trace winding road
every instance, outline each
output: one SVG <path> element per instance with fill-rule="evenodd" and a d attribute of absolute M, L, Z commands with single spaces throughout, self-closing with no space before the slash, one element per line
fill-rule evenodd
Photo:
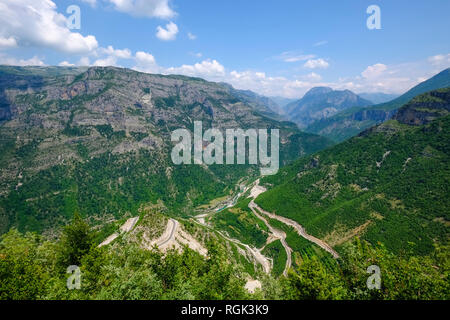
<path fill-rule="evenodd" d="M 287 257 L 285 268 L 283 274 L 283 275 L 287 277 L 287 275 L 288 271 L 292 264 L 292 250 L 288 245 L 286 241 L 286 236 L 285 232 L 277 229 L 273 227 L 268 223 L 266 219 L 257 213 L 254 209 L 255 207 L 250 204 L 254 204 L 253 200 L 249 203 L 249 207 L 256 217 L 263 221 L 266 225 L 273 236 L 281 241 L 282 245 L 286 251 Z"/>
<path fill-rule="evenodd" d="M 269 259 L 262 254 L 258 249 L 250 247 L 249 245 L 245 244 L 240 241 L 236 239 L 230 238 L 219 231 L 217 231 L 220 235 L 229 241 L 244 246 L 252 255 L 258 263 L 262 265 L 264 272 L 268 274 L 271 271 L 272 265 Z"/>
<path fill-rule="evenodd" d="M 248 205 L 250 209 L 257 218 L 264 222 L 268 228 L 270 233 L 274 238 L 279 239 L 287 255 L 286 264 L 282 275 L 287 276 L 288 271 L 292 265 L 292 253 L 293 251 L 289 246 L 286 240 L 286 233 L 283 231 L 275 228 L 268 223 L 266 217 L 277 220 L 291 227 L 302 237 L 318 246 L 331 254 L 335 258 L 339 258 L 338 253 L 330 246 L 326 242 L 307 233 L 304 227 L 295 221 L 285 217 L 266 211 L 257 205 L 254 201 L 258 195 L 266 191 L 266 189 L 259 185 L 259 178 L 242 192 L 237 194 L 224 208 L 232 206 L 236 203 L 241 195 L 251 187 L 250 196 L 251 200 Z M 229 241 L 245 247 L 250 254 L 254 257 L 255 261 L 262 265 L 264 272 L 269 273 L 272 268 L 272 264 L 269 258 L 266 257 L 261 253 L 262 249 L 253 248 L 236 239 L 231 238 L 219 231 L 217 231 L 220 235 Z M 208 214 L 203 214 L 196 217 L 198 219 L 208 216 Z M 216 209 L 214 213 L 222 211 Z M 174 234 L 175 227 L 174 225 L 172 232 Z M 204 222 L 199 224 L 205 225 Z"/>
<path fill-rule="evenodd" d="M 288 218 L 276 215 L 265 210 L 261 208 L 253 200 L 249 203 L 249 207 L 253 210 L 256 208 L 258 211 L 271 218 L 279 221 L 294 228 L 299 235 L 309 241 L 314 243 L 331 254 L 335 258 L 339 258 L 338 253 L 330 246 L 324 241 L 313 236 L 308 234 L 303 226 L 302 226 L 295 221 Z"/>
<path fill-rule="evenodd" d="M 172 240 L 174 240 L 175 234 L 179 224 L 177 220 L 170 218 L 166 227 L 166 229 L 159 239 L 154 243 L 160 248 L 171 241 Z"/>

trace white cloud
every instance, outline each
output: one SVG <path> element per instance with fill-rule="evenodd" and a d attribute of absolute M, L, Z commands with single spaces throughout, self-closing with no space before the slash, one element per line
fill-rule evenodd
<path fill-rule="evenodd" d="M 96 39 L 93 35 L 84 36 L 79 33 L 70 31 L 66 25 L 67 19 L 64 15 L 57 13 L 55 3 L 50 0 L 3 0 L 0 4 L 0 38 L 7 40 L 11 45 L 13 37 L 17 46 L 32 46 L 49 48 L 68 53 L 84 53 L 89 52 L 97 48 L 98 44 Z"/>
<path fill-rule="evenodd" d="M 237 88 L 251 90 L 267 96 L 282 96 L 292 98 L 301 98 L 306 91 L 315 86 L 321 86 L 326 84 L 320 82 L 320 75 L 313 73 L 301 76 L 300 79 L 290 79 L 283 77 L 271 77 L 262 72 L 252 71 L 246 70 L 248 71 L 232 71 L 222 80 L 231 84 Z"/>
<path fill-rule="evenodd" d="M 211 81 L 221 81 L 229 83 L 239 89 L 248 89 L 267 96 L 282 96 L 292 98 L 301 98 L 310 88 L 318 86 L 327 86 L 337 90 L 342 90 L 346 89 L 351 90 L 357 93 L 362 92 L 380 92 L 402 94 L 419 83 L 431 77 L 444 68 L 434 68 L 432 64 L 434 63 L 447 61 L 447 55 L 438 55 L 421 61 L 411 62 L 395 65 L 386 65 L 381 63 L 377 63 L 369 66 L 360 72 L 361 74 L 345 78 L 341 78 L 336 81 L 323 81 L 322 76 L 314 72 L 302 75 L 297 75 L 294 79 L 278 76 L 274 77 L 260 71 L 250 70 L 239 71 L 235 70 L 231 71 L 227 71 L 225 67 L 215 60 L 211 61 L 206 65 L 204 61 L 200 64 L 171 68 L 163 70 L 163 73 L 178 73 L 190 76 L 196 76 L 204 78 Z M 213 72 L 214 68 L 210 65 L 216 65 L 221 67 L 217 68 L 218 72 Z"/>
<path fill-rule="evenodd" d="M 436 73 L 431 71 L 429 63 L 425 61 L 419 61 L 415 62 L 411 62 L 395 65 L 388 65 L 381 63 L 377 63 L 369 66 L 361 72 L 361 75 L 349 78 L 340 79 L 334 86 L 339 89 L 348 89 L 357 93 L 362 92 L 373 92 L 396 93 L 396 94 L 405 92 L 420 82 L 433 76 Z"/>
<path fill-rule="evenodd" d="M 183 65 L 180 67 L 172 67 L 165 70 L 165 73 L 176 74 L 180 74 L 190 76 L 199 77 L 203 77 L 211 80 L 220 78 L 225 76 L 225 70 L 224 66 L 219 63 L 218 61 L 214 60 L 205 60 L 200 63 L 197 63 L 193 65 Z"/>
<path fill-rule="evenodd" d="M 304 67 L 312 69 L 318 68 L 325 69 L 329 67 L 329 63 L 323 59 L 321 58 L 317 59 L 311 59 L 307 61 L 304 65 Z"/>
<path fill-rule="evenodd" d="M 132 56 L 131 51 L 128 49 L 115 49 L 111 46 L 106 47 L 108 48 L 100 48 L 100 52 L 109 56 L 112 56 L 116 58 L 125 59 L 130 59 Z"/>
<path fill-rule="evenodd" d="M 444 68 L 446 68 L 450 66 L 450 53 L 448 54 L 440 54 L 433 56 L 429 57 L 428 60 L 433 66 L 439 67 L 443 69 Z"/>
<path fill-rule="evenodd" d="M 316 72 L 311 72 L 311 73 L 305 76 L 305 78 L 310 80 L 313 81 L 319 81 L 323 78 L 320 75 L 315 73 Z"/>
<path fill-rule="evenodd" d="M 135 57 L 136 65 L 132 68 L 138 71 L 150 73 L 161 73 L 161 68 L 158 66 L 154 57 L 152 54 L 141 51 L 137 51 Z"/>
<path fill-rule="evenodd" d="M 291 51 L 286 51 L 288 52 L 284 52 L 279 55 L 275 57 L 275 59 L 284 61 L 285 62 L 289 62 L 289 63 L 301 61 L 304 61 L 317 57 L 313 54 L 302 54 Z"/>
<path fill-rule="evenodd" d="M 376 78 L 380 76 L 387 70 L 387 66 L 383 64 L 379 63 L 372 65 L 367 67 L 361 74 L 364 78 L 368 79 L 372 79 Z"/>
<path fill-rule="evenodd" d="M 196 38 L 198 37 L 190 32 L 187 33 L 189 39 L 192 40 L 198 39 Z"/>
<path fill-rule="evenodd" d="M 80 66 L 88 66 L 90 65 L 90 61 L 89 57 L 82 57 L 77 64 Z"/>
<path fill-rule="evenodd" d="M 159 26 L 157 27 L 157 31 L 156 35 L 160 40 L 167 41 L 173 40 L 175 39 L 178 32 L 178 28 L 176 24 L 172 22 L 168 22 L 170 23 L 166 24 L 166 28 L 164 29 L 163 27 Z"/>
<path fill-rule="evenodd" d="M 109 66 L 116 66 L 117 64 L 117 58 L 114 56 L 108 56 L 102 59 L 98 59 L 94 61 L 93 66 L 104 66 L 102 67 Z"/>
<path fill-rule="evenodd" d="M 14 37 L 10 36 L 12 37 L 5 38 L 7 37 L 0 37 L 0 49 L 11 48 L 17 47 L 17 42 Z"/>
<path fill-rule="evenodd" d="M 4 54 L 0 54 L 0 64 L 8 65 L 21 66 L 45 66 L 45 64 L 42 60 L 35 56 L 29 59 L 16 59 L 18 58 L 8 56 Z"/>
<path fill-rule="evenodd" d="M 75 64 L 70 63 L 67 61 L 63 61 L 61 62 L 57 65 L 67 67 L 71 66 L 75 66 Z"/>
<path fill-rule="evenodd" d="M 114 8 L 118 11 L 130 14 L 134 16 L 143 16 L 153 18 L 159 18 L 168 19 L 173 18 L 176 14 L 170 6 L 169 4 L 169 0 L 106 0 L 114 5 Z"/>
<path fill-rule="evenodd" d="M 315 43 L 312 45 L 315 47 L 326 45 L 328 42 L 329 41 L 320 41 Z"/>

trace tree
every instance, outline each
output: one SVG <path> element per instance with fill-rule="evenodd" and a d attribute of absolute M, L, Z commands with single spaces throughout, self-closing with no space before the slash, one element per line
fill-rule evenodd
<path fill-rule="evenodd" d="M 73 265 L 80 266 L 83 256 L 87 254 L 95 244 L 93 240 L 94 236 L 90 229 L 89 225 L 84 221 L 78 212 L 75 212 L 72 223 L 65 227 L 64 227 L 60 242 L 59 243 L 58 265 L 65 271 L 68 266 Z"/>
<path fill-rule="evenodd" d="M 38 238 L 32 234 L 28 234 L 24 236 L 15 229 L 11 229 L 8 233 L 2 236 L 0 244 L 0 299 L 29 300 L 41 298 L 45 290 L 45 281 L 47 278 L 44 268 L 38 262 L 36 258 L 37 254 L 36 250 L 38 243 Z"/>
<path fill-rule="evenodd" d="M 290 270 L 288 276 L 288 298 L 299 300 L 324 300 L 345 299 L 348 293 L 344 283 L 340 277 L 339 274 L 328 270 L 315 255 L 310 258 L 306 256 L 300 266 L 294 271 Z"/>

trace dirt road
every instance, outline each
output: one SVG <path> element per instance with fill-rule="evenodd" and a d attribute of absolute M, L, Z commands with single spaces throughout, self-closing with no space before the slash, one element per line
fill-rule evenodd
<path fill-rule="evenodd" d="M 288 271 L 292 264 L 292 250 L 288 245 L 286 241 L 286 233 L 281 230 L 279 230 L 271 226 L 265 218 L 258 214 L 254 208 L 255 208 L 253 200 L 249 203 L 249 207 L 255 215 L 255 216 L 264 222 L 273 236 L 281 241 L 282 245 L 286 251 L 287 257 L 285 268 L 283 274 L 285 276 L 287 276 Z"/>
<path fill-rule="evenodd" d="M 170 242 L 175 240 L 175 233 L 178 227 L 178 221 L 177 221 L 173 219 L 169 219 L 165 230 L 163 234 L 156 240 L 155 244 L 160 248 L 161 248 L 166 244 Z"/>
<path fill-rule="evenodd" d="M 139 217 L 132 217 L 134 218 L 130 218 L 119 228 L 119 232 L 114 233 L 112 234 L 108 237 L 101 243 L 97 246 L 99 247 L 110 244 L 113 241 L 117 238 L 118 238 L 121 233 L 125 233 L 131 231 L 139 219 Z"/>
<path fill-rule="evenodd" d="M 293 227 L 300 236 L 314 243 L 331 254 L 335 258 L 339 258 L 338 253 L 330 246 L 322 240 L 308 234 L 303 226 L 302 226 L 295 221 L 288 218 L 276 215 L 272 213 L 268 212 L 261 208 L 252 200 L 249 205 L 258 210 L 265 215 L 273 219 L 280 221 L 289 226 Z"/>
<path fill-rule="evenodd" d="M 163 252 L 169 249 L 174 248 L 179 251 L 183 250 L 184 245 L 206 257 L 207 255 L 207 249 L 196 239 L 188 233 L 184 231 L 180 224 L 177 220 L 170 218 L 167 223 L 166 229 L 160 237 L 151 241 L 147 241 L 146 248 L 150 249 L 155 245 Z"/>
<path fill-rule="evenodd" d="M 271 271 L 272 265 L 271 261 L 261 253 L 258 249 L 250 247 L 249 245 L 245 244 L 240 241 L 236 239 L 231 238 L 219 231 L 217 231 L 222 237 L 231 242 L 244 246 L 247 250 L 254 258 L 263 268 L 264 272 L 268 274 Z"/>

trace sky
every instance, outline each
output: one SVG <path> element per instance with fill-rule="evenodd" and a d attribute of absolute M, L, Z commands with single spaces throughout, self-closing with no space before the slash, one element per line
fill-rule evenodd
<path fill-rule="evenodd" d="M 252 90 L 262 95 L 300 98 L 309 89 L 316 86 L 328 86 L 338 90 L 347 89 L 357 92 L 379 92 L 401 94 L 420 82 L 450 66 L 450 0 L 416 0 L 321 0 L 317 1 L 289 0 L 240 0 L 0 0 L 0 64 L 18 65 L 109 66 L 125 67 L 148 73 L 181 74 L 230 83 L 236 88 Z M 380 29 L 368 29 L 367 22 L 375 12 L 366 10 L 372 5 L 379 6 Z M 67 10 L 77 5 L 80 13 L 79 19 L 73 19 L 73 12 Z"/>

